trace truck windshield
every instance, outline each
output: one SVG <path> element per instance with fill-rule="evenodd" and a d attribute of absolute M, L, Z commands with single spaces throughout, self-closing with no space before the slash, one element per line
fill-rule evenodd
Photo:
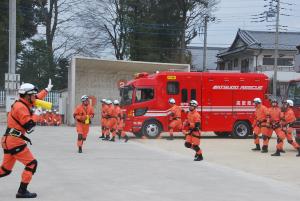
<path fill-rule="evenodd" d="M 120 89 L 121 103 L 119 104 L 124 105 L 128 105 L 132 104 L 132 103 L 133 87 L 131 86 L 126 86 Z"/>
<path fill-rule="evenodd" d="M 299 106 L 300 104 L 300 81 L 298 82 L 291 82 L 288 89 L 288 99 L 290 99 L 294 101 L 294 105 L 295 105 Z"/>
<path fill-rule="evenodd" d="M 150 88 L 136 88 L 136 97 L 135 102 L 143 102 L 151 100 L 154 98 L 154 89 Z"/>

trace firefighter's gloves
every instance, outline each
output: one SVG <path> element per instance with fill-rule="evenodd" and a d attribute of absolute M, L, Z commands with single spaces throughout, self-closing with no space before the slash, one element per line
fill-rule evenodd
<path fill-rule="evenodd" d="M 195 124 L 195 128 L 192 130 L 197 131 L 201 130 L 201 126 L 200 122 L 196 122 Z"/>
<path fill-rule="evenodd" d="M 48 85 L 45 89 L 48 91 L 46 92 L 50 92 L 51 91 L 53 86 L 52 83 L 51 79 L 49 79 Z"/>
<path fill-rule="evenodd" d="M 41 108 L 36 108 L 34 112 L 34 115 L 40 116 L 42 113 L 43 112 Z"/>

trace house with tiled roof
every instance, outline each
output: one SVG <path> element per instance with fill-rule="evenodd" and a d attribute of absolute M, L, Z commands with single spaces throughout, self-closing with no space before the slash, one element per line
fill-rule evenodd
<path fill-rule="evenodd" d="M 218 70 L 231 70 L 243 72 L 262 72 L 272 78 L 274 71 L 274 60 L 275 47 L 274 43 L 275 39 L 275 33 L 267 31 L 257 31 L 243 30 L 239 29 L 233 42 L 230 47 L 222 51 L 217 54 L 218 60 Z M 300 74 L 296 73 L 297 68 L 295 68 L 295 56 L 297 55 L 298 51 L 296 47 L 300 42 L 300 32 L 281 32 L 279 35 L 279 43 L 278 47 L 279 51 L 278 64 L 278 75 L 279 89 L 278 87 L 279 94 L 283 94 L 287 88 L 288 81 L 296 77 L 300 77 Z"/>

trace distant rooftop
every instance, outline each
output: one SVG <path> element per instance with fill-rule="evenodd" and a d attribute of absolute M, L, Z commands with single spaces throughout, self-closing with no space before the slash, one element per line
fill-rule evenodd
<path fill-rule="evenodd" d="M 234 41 L 230 47 L 225 50 L 221 51 L 220 50 L 219 56 L 222 56 L 224 54 L 232 53 L 241 51 L 245 49 L 275 49 L 274 40 L 275 42 L 275 32 L 265 31 L 259 31 L 243 30 L 239 29 L 236 36 Z M 297 50 L 296 46 L 299 45 L 300 41 L 300 32 L 280 32 L 279 35 L 279 50 L 297 51 Z M 243 46 L 236 46 L 237 41 L 238 41 L 240 40 L 246 44 Z"/>

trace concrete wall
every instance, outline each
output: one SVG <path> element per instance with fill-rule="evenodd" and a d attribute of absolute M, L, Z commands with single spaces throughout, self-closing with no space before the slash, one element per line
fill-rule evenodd
<path fill-rule="evenodd" d="M 89 68 L 83 66 L 79 66 L 81 67 L 76 67 L 76 76 L 75 99 L 75 104 L 81 104 L 80 99 L 82 95 L 95 96 L 97 100 L 97 103 L 95 108 L 95 117 L 93 123 L 98 125 L 99 123 L 100 111 L 101 107 L 100 100 L 104 98 L 113 100 L 116 99 L 120 100 L 119 94 L 119 90 L 117 84 L 120 79 L 129 80 L 133 79 L 133 72 L 121 72 L 113 73 L 115 72 L 102 71 L 98 69 L 89 67 Z"/>

